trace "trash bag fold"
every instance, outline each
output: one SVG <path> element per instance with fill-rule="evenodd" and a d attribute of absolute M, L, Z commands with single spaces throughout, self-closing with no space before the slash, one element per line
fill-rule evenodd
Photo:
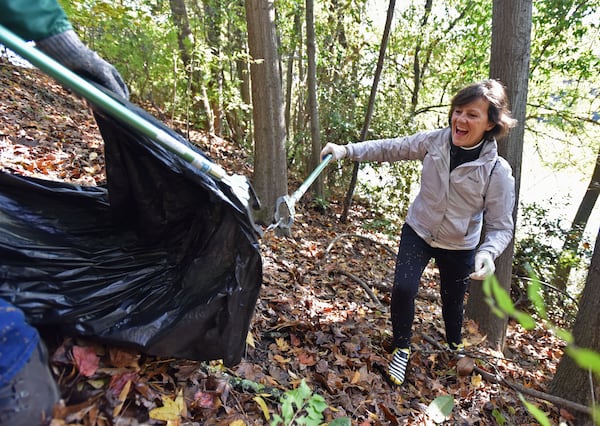
<path fill-rule="evenodd" d="M 107 182 L 106 186 L 88 187 L 21 176 L 0 172 L 0 296 L 23 310 L 31 324 L 58 329 L 65 334 L 95 337 L 103 342 L 134 347 L 152 355 L 204 360 L 222 359 L 227 366 L 240 362 L 262 280 L 262 264 L 254 224 L 246 209 L 227 184 L 213 179 L 118 120 L 95 108 L 96 119 L 105 143 Z M 129 108 L 201 153 L 178 134 L 132 104 L 125 103 Z"/>

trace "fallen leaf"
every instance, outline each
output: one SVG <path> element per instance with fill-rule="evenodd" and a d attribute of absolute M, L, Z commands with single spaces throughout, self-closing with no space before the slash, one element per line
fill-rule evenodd
<path fill-rule="evenodd" d="M 123 387 L 119 395 L 118 400 L 118 404 L 114 407 L 113 412 L 113 417 L 115 417 L 119 416 L 129 393 L 131 386 L 131 382 L 129 379 Z"/>
<path fill-rule="evenodd" d="M 90 377 L 95 374 L 99 366 L 99 358 L 96 354 L 94 347 L 89 347 L 73 346 L 72 351 L 73 356 L 75 364 L 80 374 L 86 377 Z"/>
<path fill-rule="evenodd" d="M 178 421 L 182 415 L 186 415 L 186 407 L 181 389 L 174 400 L 167 396 L 162 395 L 163 406 L 158 408 L 152 409 L 149 414 L 150 418 L 157 420 L 168 421 Z"/>
<path fill-rule="evenodd" d="M 266 403 L 262 397 L 258 396 L 257 396 L 252 399 L 259 405 L 260 408 L 266 421 L 270 421 L 270 414 L 269 409 Z"/>

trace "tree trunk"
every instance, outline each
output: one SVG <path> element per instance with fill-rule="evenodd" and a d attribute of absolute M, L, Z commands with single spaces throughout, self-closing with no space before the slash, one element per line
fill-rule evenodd
<path fill-rule="evenodd" d="M 422 46 L 423 37 L 418 37 L 416 45 L 413 60 L 413 86 L 411 100 L 411 113 L 414 115 L 418 105 L 419 94 L 421 86 L 422 74 L 425 71 L 421 69 L 420 54 Z M 424 29 L 428 22 L 432 7 L 432 0 L 426 0 L 424 12 L 421 22 L 421 28 Z"/>
<path fill-rule="evenodd" d="M 222 120 L 223 112 L 222 103 L 223 81 L 223 74 L 221 61 L 210 60 L 210 77 L 208 80 L 208 93 L 211 111 L 210 118 L 212 121 L 212 126 L 214 133 L 220 136 L 222 135 Z M 212 53 L 215 57 L 219 57 L 222 46 L 221 36 L 222 24 L 222 19 L 220 7 L 215 7 L 212 1 L 204 1 L 203 4 L 207 41 Z"/>
<path fill-rule="evenodd" d="M 320 161 L 320 153 L 321 149 L 319 116 L 317 94 L 316 69 L 316 51 L 314 21 L 314 0 L 306 0 L 306 39 L 308 64 L 307 69 L 308 103 L 308 107 L 310 119 L 311 143 L 311 160 L 309 163 L 309 169 L 313 170 L 317 167 Z M 321 174 L 313 183 L 312 188 L 316 197 L 323 198 L 323 178 Z"/>
<path fill-rule="evenodd" d="M 272 222 L 278 197 L 287 194 L 287 176 L 285 142 L 285 125 L 282 86 L 277 47 L 274 4 L 274 0 L 245 0 L 249 50 L 252 61 L 250 68 L 254 127 L 254 144 L 255 152 L 253 185 L 262 204 L 262 209 L 255 214 L 258 223 L 266 224 Z"/>
<path fill-rule="evenodd" d="M 574 344 L 578 347 L 591 349 L 600 353 L 600 230 L 599 230 L 584 289 L 580 300 L 579 309 L 572 332 L 574 340 Z M 564 355 L 559 363 L 554 377 L 550 385 L 550 392 L 557 396 L 586 405 L 591 405 L 594 394 L 597 402 L 597 398 L 600 393 L 600 378 L 579 367 L 570 356 Z M 588 417 L 576 419 L 578 425 L 593 424 L 592 420 Z"/>
<path fill-rule="evenodd" d="M 522 161 L 523 141 L 530 57 L 530 47 L 532 20 L 532 0 L 516 0 L 512 1 L 494 0 L 493 6 L 492 36 L 490 77 L 498 79 L 506 85 L 513 116 L 519 123 L 504 140 L 499 140 L 499 153 L 511 164 L 515 180 L 515 207 L 512 215 L 516 223 Z M 506 336 L 507 320 L 498 318 L 490 309 L 485 300 L 480 283 L 476 282 L 471 285 L 469 300 L 466 309 L 466 315 L 478 323 L 483 335 L 487 335 L 490 345 L 503 350 Z M 514 251 L 514 240 L 509 243 L 505 251 L 496 261 L 496 275 L 501 286 L 509 293 L 512 276 L 512 263 Z"/>
<path fill-rule="evenodd" d="M 293 73 L 294 65 L 294 59 L 296 55 L 297 39 L 298 38 L 294 37 L 291 44 L 290 49 L 286 75 L 285 115 L 286 129 L 286 135 L 289 141 L 291 138 L 291 121 L 292 99 L 292 92 L 294 85 L 293 83 L 294 79 Z M 297 10 L 294 14 L 294 27 L 296 30 L 296 34 L 301 35 L 302 33 L 302 26 L 299 12 Z"/>
<path fill-rule="evenodd" d="M 570 258 L 576 254 L 589 218 L 597 200 L 600 194 L 600 152 L 599 150 L 591 180 L 576 213 L 570 229 L 563 244 L 561 255 L 561 259 Z M 571 262 L 562 261 L 558 264 L 554 274 L 552 284 L 562 290 L 566 290 L 570 273 L 572 268 Z"/>
<path fill-rule="evenodd" d="M 383 67 L 385 56 L 392 24 L 395 6 L 395 0 L 390 0 L 387 12 L 386 22 L 381 42 L 378 60 L 376 67 L 374 78 L 371 88 L 370 96 L 365 118 L 359 140 L 364 141 L 367 135 L 373 113 L 376 93 L 381 74 Z M 359 167 L 359 163 L 354 161 L 352 177 L 349 188 L 346 195 L 344 203 L 344 209 L 340 219 L 342 223 L 346 223 L 356 184 Z"/>
<path fill-rule="evenodd" d="M 204 106 L 204 111 L 209 117 L 211 114 L 209 103 L 205 88 L 201 84 L 202 79 L 200 71 L 194 66 L 192 59 L 192 48 L 194 41 L 192 32 L 190 27 L 185 0 L 169 0 L 171 12 L 171 16 L 178 33 L 177 36 L 180 55 L 188 76 L 189 82 L 188 86 L 189 90 L 188 97 L 192 100 L 191 111 L 201 111 L 200 104 Z M 209 129 L 213 130 L 211 119 L 207 123 Z M 201 102 L 192 101 L 199 95 Z"/>

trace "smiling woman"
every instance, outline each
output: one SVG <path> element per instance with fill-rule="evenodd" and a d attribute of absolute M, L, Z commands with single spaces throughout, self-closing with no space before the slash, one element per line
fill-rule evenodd
<path fill-rule="evenodd" d="M 502 253 L 512 238 L 514 229 L 512 215 L 515 199 L 514 179 L 510 165 L 498 155 L 495 137 L 505 135 L 517 122 L 511 117 L 504 87 L 497 80 L 485 80 L 467 86 L 453 97 L 449 114 L 450 127 L 399 138 L 374 140 L 342 146 L 328 143 L 320 155 L 331 154 L 337 161 L 347 157 L 355 161 L 386 161 L 419 160 L 423 162 L 420 190 L 409 210 L 402 232 L 396 265 L 391 311 L 394 350 L 388 374 L 391 382 L 397 385 L 404 383 L 410 355 L 410 345 L 415 308 L 414 302 L 422 275 L 430 259 L 434 258 L 440 271 L 442 310 L 446 331 L 446 339 L 450 350 L 457 351 L 461 347 L 464 297 L 469 279 L 483 280 L 495 272 L 494 259 Z M 486 227 L 485 239 L 479 246 L 483 223 Z"/>

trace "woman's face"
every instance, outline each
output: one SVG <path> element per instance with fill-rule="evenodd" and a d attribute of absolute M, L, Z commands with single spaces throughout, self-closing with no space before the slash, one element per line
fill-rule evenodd
<path fill-rule="evenodd" d="M 482 140 L 484 133 L 492 129 L 496 124 L 488 120 L 488 114 L 489 102 L 483 98 L 479 98 L 471 102 L 454 108 L 451 118 L 452 140 L 454 145 L 462 147 L 471 147 L 476 145 Z"/>

